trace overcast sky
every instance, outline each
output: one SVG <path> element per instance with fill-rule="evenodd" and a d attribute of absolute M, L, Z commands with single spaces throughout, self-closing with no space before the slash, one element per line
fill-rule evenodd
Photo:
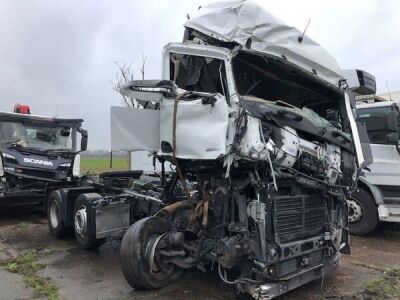
<path fill-rule="evenodd" d="M 163 45 L 172 41 L 181 41 L 187 13 L 193 14 L 199 6 L 212 1 L 202 0 L 113 1 L 109 0 L 64 1 L 2 0 L 0 4 L 0 111 L 11 111 L 16 102 L 29 104 L 34 114 L 68 117 L 80 117 L 85 119 L 85 128 L 89 130 L 89 149 L 109 149 L 109 107 L 121 104 L 119 95 L 114 91 L 109 81 L 114 79 L 117 71 L 114 61 L 132 62 L 138 79 L 142 52 L 146 57 L 146 79 L 160 78 L 161 69 L 161 53 Z M 311 17 L 311 22 L 307 34 L 325 47 L 338 61 L 342 69 L 349 68 L 361 68 L 375 75 L 380 93 L 387 93 L 386 80 L 392 91 L 400 90 L 400 78 L 397 74 L 400 69 L 400 1 L 361 0 L 357 1 L 311 1 L 260 0 L 256 1 L 283 21 L 302 30 Z"/>

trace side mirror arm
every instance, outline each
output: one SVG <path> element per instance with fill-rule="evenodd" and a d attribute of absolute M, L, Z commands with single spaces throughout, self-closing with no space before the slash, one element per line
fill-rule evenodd
<path fill-rule="evenodd" d="M 86 150 L 87 149 L 88 139 L 88 131 L 84 129 L 80 128 L 77 129 L 77 130 L 81 135 L 82 136 L 81 141 L 81 148 L 79 152 L 78 150 L 78 153 Z"/>

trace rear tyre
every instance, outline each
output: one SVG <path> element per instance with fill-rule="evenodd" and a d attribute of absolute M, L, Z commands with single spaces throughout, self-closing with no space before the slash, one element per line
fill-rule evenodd
<path fill-rule="evenodd" d="M 360 188 L 358 192 L 353 193 L 351 198 L 348 200 L 349 216 L 349 224 L 350 234 L 362 236 L 367 235 L 373 231 L 377 226 L 379 222 L 379 218 L 377 208 L 374 200 L 372 196 L 364 189 Z"/>
<path fill-rule="evenodd" d="M 163 234 L 169 232 L 171 227 L 168 221 L 163 218 L 152 216 L 140 220 L 132 225 L 125 234 L 122 241 L 121 248 L 122 267 L 125 278 L 132 287 L 138 289 L 157 289 L 163 287 L 172 283 L 179 279 L 184 270 L 172 264 L 165 265 L 157 264 L 156 253 L 156 247 L 157 243 Z"/>
<path fill-rule="evenodd" d="M 92 206 L 93 201 L 100 199 L 101 195 L 94 193 L 87 193 L 85 194 L 81 194 L 77 199 L 74 206 L 74 231 L 75 237 L 80 246 L 84 249 L 96 249 L 106 242 L 106 238 L 96 239 L 95 212 Z"/>
<path fill-rule="evenodd" d="M 49 230 L 52 236 L 57 237 L 55 238 L 60 238 L 66 235 L 66 228 L 64 228 L 64 224 L 62 215 L 63 211 L 63 206 L 62 199 L 60 191 L 52 191 L 49 195 L 47 202 L 47 206 L 46 208 L 48 224 Z"/>

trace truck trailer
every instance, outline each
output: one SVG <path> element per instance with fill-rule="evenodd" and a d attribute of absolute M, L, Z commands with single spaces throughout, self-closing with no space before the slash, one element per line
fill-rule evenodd
<path fill-rule="evenodd" d="M 59 236 L 69 228 L 73 228 L 78 243 L 85 248 L 96 248 L 108 238 L 122 238 L 121 251 L 123 273 L 129 284 L 136 289 L 157 289 L 172 283 L 180 278 L 186 269 L 196 268 L 204 272 L 216 271 L 223 282 L 257 299 L 271 299 L 321 277 L 339 267 L 341 252 L 350 254 L 347 201 L 355 189 L 359 174 L 371 161 L 366 128 L 355 121 L 355 96 L 348 88 L 336 60 L 318 44 L 293 27 L 289 27 L 252 2 L 233 1 L 201 7 L 198 15 L 185 22 L 184 42 L 167 44 L 162 54 L 162 74 L 160 79 L 128 82 L 121 90 L 124 95 L 136 99 L 139 108 L 111 107 L 111 137 L 113 150 L 148 151 L 161 166 L 161 172 L 149 175 L 138 171 L 106 173 L 80 187 L 62 188 L 55 192 L 60 208 L 60 230 L 51 231 L 54 236 Z M 171 164 L 171 172 L 164 167 Z"/>

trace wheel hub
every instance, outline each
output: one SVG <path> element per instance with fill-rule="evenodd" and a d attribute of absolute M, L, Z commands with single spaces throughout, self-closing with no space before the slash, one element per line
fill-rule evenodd
<path fill-rule="evenodd" d="M 86 235 L 87 229 L 87 215 L 86 208 L 82 208 L 78 210 L 77 210 L 75 214 L 74 223 L 75 229 L 77 233 L 83 237 L 87 236 Z"/>
<path fill-rule="evenodd" d="M 363 216 L 363 209 L 360 203 L 355 199 L 350 199 L 346 201 L 348 202 L 349 211 L 348 218 L 350 223 L 354 223 L 360 221 Z"/>

